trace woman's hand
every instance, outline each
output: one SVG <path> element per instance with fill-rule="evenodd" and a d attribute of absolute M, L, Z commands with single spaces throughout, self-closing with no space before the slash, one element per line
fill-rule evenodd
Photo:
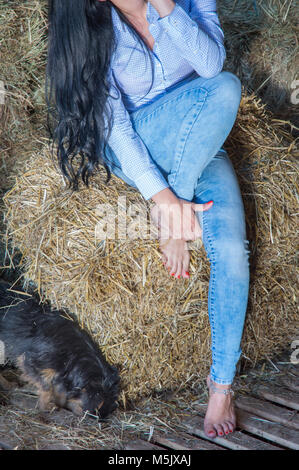
<path fill-rule="evenodd" d="M 204 211 L 208 210 L 212 207 L 213 201 L 201 204 L 190 202 L 177 198 L 168 187 L 152 198 L 156 204 L 151 211 L 151 216 L 155 224 L 159 229 L 159 238 L 163 240 L 171 238 L 176 239 L 182 239 L 186 241 L 192 241 L 202 236 L 202 231 L 195 213 L 198 211 Z"/>

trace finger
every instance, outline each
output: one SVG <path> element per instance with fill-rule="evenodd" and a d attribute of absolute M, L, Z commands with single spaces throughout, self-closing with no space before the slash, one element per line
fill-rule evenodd
<path fill-rule="evenodd" d="M 208 202 L 203 204 L 196 203 L 192 203 L 193 210 L 196 212 L 197 211 L 204 211 L 208 210 L 212 207 L 213 203 L 213 201 L 212 200 Z"/>
<path fill-rule="evenodd" d="M 200 225 L 196 216 L 195 215 L 194 228 L 194 240 L 198 238 L 201 238 L 202 236 L 202 230 Z"/>

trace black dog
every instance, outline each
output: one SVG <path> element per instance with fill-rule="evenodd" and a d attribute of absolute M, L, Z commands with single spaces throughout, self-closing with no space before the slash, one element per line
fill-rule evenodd
<path fill-rule="evenodd" d="M 119 389 L 119 375 L 116 368 L 108 364 L 99 348 L 87 332 L 81 329 L 74 319 L 68 319 L 63 311 L 52 311 L 48 306 L 41 305 L 34 298 L 9 291 L 9 285 L 0 280 L 0 339 L 4 344 L 6 360 L 10 361 L 22 370 L 24 379 L 37 387 L 39 396 L 39 405 L 42 410 L 48 410 L 51 404 L 66 408 L 79 416 L 87 411 L 100 417 L 104 418 L 116 408 Z"/>

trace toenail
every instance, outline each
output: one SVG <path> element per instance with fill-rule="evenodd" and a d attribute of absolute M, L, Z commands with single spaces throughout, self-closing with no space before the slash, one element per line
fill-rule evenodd
<path fill-rule="evenodd" d="M 189 272 L 185 272 L 185 274 L 189 277 L 190 276 Z"/>
<path fill-rule="evenodd" d="M 177 277 L 179 280 L 180 276 L 180 275 L 178 275 Z"/>
<path fill-rule="evenodd" d="M 221 436 L 224 434 L 221 432 L 218 434 Z"/>
<path fill-rule="evenodd" d="M 174 276 L 175 273 L 171 273 L 171 276 Z"/>

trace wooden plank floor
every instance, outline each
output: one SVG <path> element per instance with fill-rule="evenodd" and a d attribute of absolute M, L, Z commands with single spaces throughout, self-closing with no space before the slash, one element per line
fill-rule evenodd
<path fill-rule="evenodd" d="M 226 436 L 213 439 L 206 437 L 203 430 L 204 416 L 207 405 L 198 404 L 193 413 L 186 414 L 178 426 L 171 425 L 171 431 L 154 431 L 150 438 L 145 435 L 136 434 L 128 441 L 122 442 L 120 449 L 131 450 L 150 450 L 154 451 L 167 450 L 175 450 L 179 451 L 192 450 L 299 450 L 299 444 L 299 379 L 298 366 L 286 367 L 286 373 L 276 375 L 273 380 L 259 381 L 253 386 L 246 388 L 247 394 L 236 392 L 235 401 L 237 416 L 237 428 L 235 432 Z M 9 403 L 17 412 L 26 414 L 26 410 L 32 410 L 36 408 L 37 398 L 28 391 L 15 389 L 10 396 Z M 10 427 L 4 418 L 0 415 L 0 449 L 16 449 L 23 445 L 18 434 Z M 77 426 L 76 417 L 66 410 L 60 410 L 43 417 L 43 425 L 60 426 L 66 428 Z M 59 441 L 39 442 L 39 437 L 35 430 L 28 440 L 27 447 L 34 445 L 35 438 L 39 449 L 71 449 L 73 445 Z M 84 427 L 80 428 L 80 432 L 84 433 Z M 6 382 L 3 381 L 2 386 L 6 387 Z M 177 415 L 182 415 L 179 409 Z M 284 367 L 280 367 L 280 372 Z M 88 424 L 86 429 L 88 433 Z"/>
<path fill-rule="evenodd" d="M 237 430 L 228 436 L 211 439 L 205 436 L 203 429 L 204 417 L 206 406 L 201 406 L 197 413 L 182 421 L 181 425 L 176 432 L 166 433 L 154 433 L 149 441 L 141 438 L 126 444 L 124 449 L 156 449 L 193 450 L 197 449 L 202 450 L 293 450 L 299 450 L 299 403 L 298 382 L 299 378 L 298 367 L 292 366 L 292 373 L 274 383 L 268 382 L 262 383 L 249 394 L 236 396 L 235 401 L 237 420 Z"/>

